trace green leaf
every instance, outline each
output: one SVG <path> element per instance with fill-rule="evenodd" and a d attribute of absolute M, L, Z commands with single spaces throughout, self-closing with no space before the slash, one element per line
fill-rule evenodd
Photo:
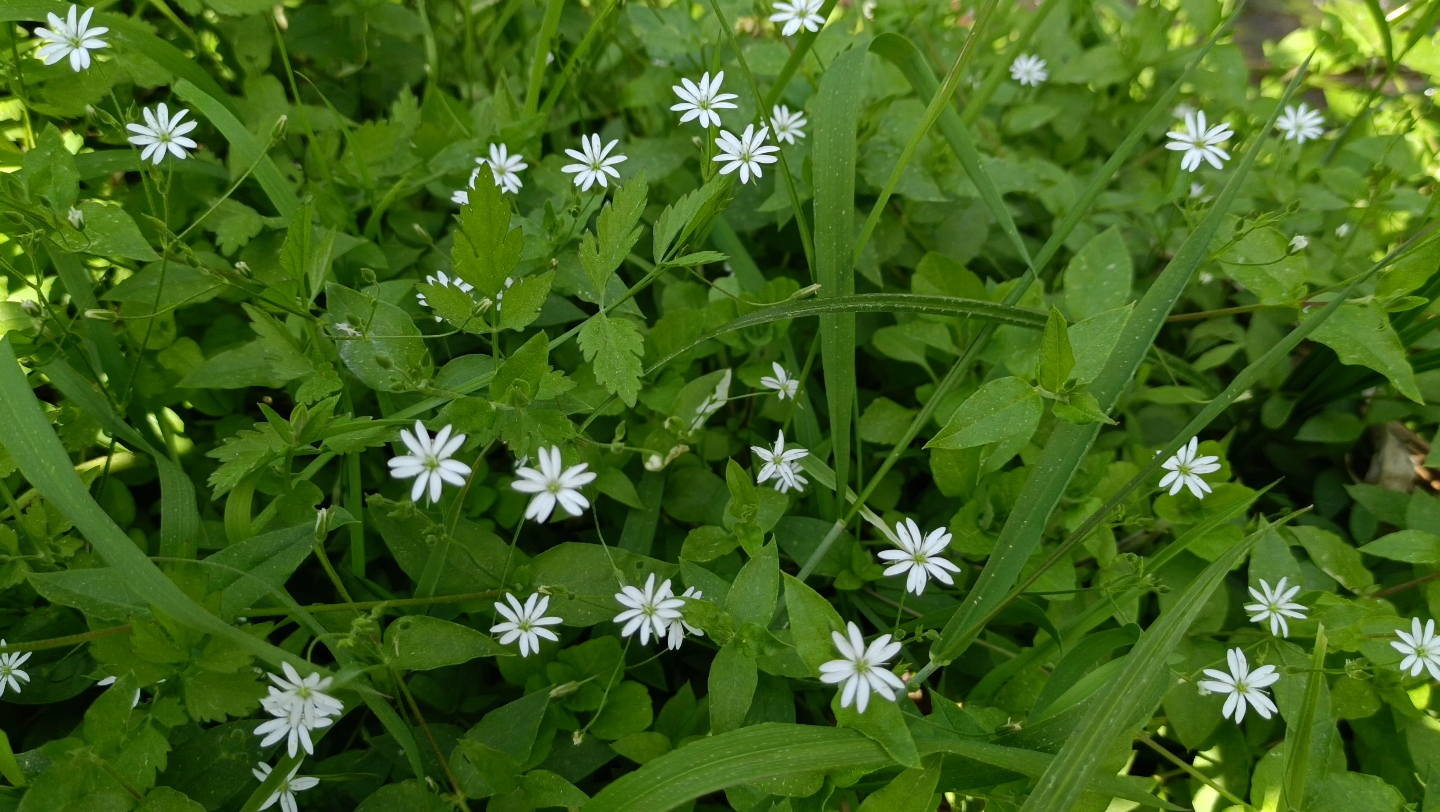
<path fill-rule="evenodd" d="M 745 564 L 735 578 L 726 600 L 726 608 L 737 624 L 752 623 L 762 627 L 768 626 L 774 614 L 779 592 L 780 580 L 778 545 L 773 541 L 760 549 L 752 560 Z"/>
<path fill-rule="evenodd" d="M 421 615 L 409 615 L 394 621 L 385 629 L 384 640 L 387 653 L 394 657 L 395 666 L 404 670 L 421 671 L 456 665 L 478 658 L 506 654 L 505 649 L 487 635 L 462 624 Z"/>
<path fill-rule="evenodd" d="M 783 577 L 785 588 L 786 604 L 796 649 L 813 674 L 819 674 L 819 666 L 838 657 L 830 633 L 845 630 L 845 624 L 831 603 L 797 578 L 785 573 Z"/>
<path fill-rule="evenodd" d="M 1042 340 L 1036 372 L 1036 377 L 1041 387 L 1053 394 L 1061 393 L 1070 379 L 1070 374 L 1075 365 L 1075 360 L 1068 334 L 1068 326 L 1061 312 L 1052 306 Z"/>
<path fill-rule="evenodd" d="M 68 229 L 61 232 L 61 236 L 68 249 L 104 257 L 121 257 L 146 262 L 157 260 L 157 255 L 144 237 L 131 216 L 120 206 L 103 204 L 97 201 L 83 201 L 76 207 L 84 215 L 84 231 Z"/>
<path fill-rule="evenodd" d="M 948 424 L 926 444 L 925 448 L 960 449 L 979 446 L 1013 437 L 1029 436 L 1035 429 L 1043 412 L 1043 401 L 1034 388 L 1019 378 L 1011 376 L 988 382 L 968 398 L 954 412 Z"/>
<path fill-rule="evenodd" d="M 663 262 L 678 238 L 683 243 L 685 236 L 694 229 L 696 217 L 716 195 L 732 181 L 728 177 L 717 174 L 703 186 L 682 196 L 664 209 L 654 225 L 652 237 L 653 259 L 656 264 Z"/>
<path fill-rule="evenodd" d="M 758 671 L 755 660 L 740 650 L 740 641 L 732 640 L 720 648 L 712 663 L 708 679 L 710 721 L 712 734 L 718 735 L 741 727 L 750 708 L 758 681 Z"/>
<path fill-rule="evenodd" d="M 300 207 L 299 199 L 267 153 L 269 144 L 261 144 L 227 106 L 202 88 L 214 82 L 196 84 L 187 78 L 182 78 L 172 86 L 173 93 L 190 103 L 222 133 L 229 143 L 232 153 L 232 168 L 238 166 L 240 173 L 253 166 L 253 174 L 280 215 L 287 218 L 292 217 Z"/>
<path fill-rule="evenodd" d="M 1086 390 L 1081 389 L 1072 392 L 1068 395 L 1066 402 L 1056 402 L 1053 407 L 1054 414 L 1057 418 L 1076 425 L 1085 425 L 1098 422 L 1113 425 L 1117 424 L 1100 407 L 1097 399 Z"/>
<path fill-rule="evenodd" d="M 87 569 L 63 570 L 53 572 L 29 572 L 27 576 L 32 587 L 49 602 L 78 609 L 87 616 L 95 619 L 122 622 L 133 616 L 149 617 L 149 603 L 144 596 L 135 591 L 121 570 L 106 567 Z"/>
<path fill-rule="evenodd" d="M 336 342 L 340 357 L 353 374 L 368 386 L 381 391 L 402 391 L 409 387 L 408 379 L 416 381 L 428 377 L 433 364 L 420 332 L 406 312 L 395 305 L 374 299 L 336 283 L 326 283 L 325 288 L 329 324 L 345 323 L 365 334 L 360 338 L 347 338 Z"/>
<path fill-rule="evenodd" d="M 1090 239 L 1074 256 L 1064 271 L 1064 291 L 1066 308 L 1072 318 L 1081 321 L 1124 306 L 1129 301 L 1133 282 L 1133 264 L 1128 250 L 1117 226 L 1111 226 Z"/>
<path fill-rule="evenodd" d="M 494 181 L 489 165 L 481 165 L 473 187 L 469 192 L 469 203 L 462 208 L 451 254 L 455 274 L 473 286 L 479 295 L 493 299 L 504 287 L 504 283 L 518 264 L 524 245 L 524 238 L 520 229 L 510 230 L 512 215 L 511 205 Z"/>
<path fill-rule="evenodd" d="M 1363 594 L 1373 588 L 1375 581 L 1374 576 L 1364 565 L 1358 550 L 1334 533 L 1312 526 L 1297 526 L 1289 530 L 1307 551 L 1313 563 L 1347 589 L 1358 594 Z"/>
<path fill-rule="evenodd" d="M 1218 256 L 1222 268 L 1230 277 L 1257 295 L 1262 303 L 1276 305 L 1295 303 L 1304 296 L 1307 262 L 1299 255 L 1291 253 L 1287 239 L 1278 229 L 1266 227 L 1251 230 Z"/>
<path fill-rule="evenodd" d="M 550 699 L 548 689 L 533 692 L 490 711 L 466 733 L 465 737 L 494 750 L 508 755 L 517 762 L 524 763 L 530 761 Z"/>
<path fill-rule="evenodd" d="M 817 96 L 811 108 L 814 112 L 812 155 L 815 210 L 814 257 L 814 278 L 821 286 L 821 301 L 854 294 L 854 211 L 857 125 L 868 51 L 855 47 L 834 59 L 822 75 Z M 837 486 L 841 491 L 849 480 L 852 409 L 856 391 L 856 319 L 853 313 L 835 312 L 820 315 L 821 356 L 829 411 L 829 427 Z M 843 497 L 835 500 L 837 511 L 843 503 Z"/>
<path fill-rule="evenodd" d="M 563 587 L 562 594 L 552 590 L 550 612 L 572 626 L 587 626 L 609 621 L 621 610 L 614 598 L 623 585 L 643 586 L 651 572 L 655 574 L 657 583 L 675 575 L 678 570 L 677 565 L 632 553 L 595 544 L 564 542 L 549 549 L 534 558 L 530 565 L 532 581 L 536 587 Z"/>
<path fill-rule="evenodd" d="M 453 807 L 439 796 L 428 789 L 426 781 L 421 779 L 410 779 L 383 786 L 370 795 L 356 807 L 355 812 L 449 812 Z"/>
<path fill-rule="evenodd" d="M 634 406 L 640 389 L 640 379 L 644 371 L 640 361 L 644 353 L 644 339 L 632 321 L 621 318 L 611 318 L 603 314 L 596 314 L 582 326 L 579 336 L 579 345 L 586 361 L 592 363 L 596 380 L 610 392 L 617 395 L 629 406 Z"/>
<path fill-rule="evenodd" d="M 929 768 L 913 768 L 903 771 L 882 789 L 866 797 L 859 807 L 859 812 L 931 812 L 931 802 L 941 774 L 940 766 L 936 765 Z"/>
<path fill-rule="evenodd" d="M 1414 373 L 1406 356 L 1405 348 L 1390 322 L 1388 314 L 1375 302 L 1360 304 L 1348 304 L 1313 331 L 1313 338 L 1334 350 L 1342 363 L 1368 367 L 1386 377 L 1400 393 L 1418 403 L 1425 402 L 1416 384 Z"/>
<path fill-rule="evenodd" d="M 553 807 L 575 808 L 582 807 L 589 801 L 589 797 L 570 782 L 553 772 L 537 769 L 528 772 L 521 780 L 521 785 L 530 804 L 536 808 Z"/>
<path fill-rule="evenodd" d="M 590 732 L 598 738 L 609 741 L 616 740 L 647 729 L 653 721 L 653 705 L 647 689 L 640 682 L 624 681 L 613 687 L 606 698 L 604 706 L 597 714 L 590 727 Z"/>
<path fill-rule="evenodd" d="M 209 587 L 220 592 L 219 612 L 224 619 L 234 619 L 262 598 L 270 596 L 273 590 L 282 588 L 290 577 L 309 557 L 313 549 L 315 534 L 313 522 L 255 536 L 233 544 L 205 559 L 208 564 L 224 566 L 209 573 Z"/>
<path fill-rule="evenodd" d="M 504 290 L 502 299 L 497 300 L 496 307 L 499 314 L 499 325 L 501 329 L 523 330 L 537 319 L 541 308 L 550 292 L 554 276 L 553 270 L 536 275 L 523 277 Z"/>
<path fill-rule="evenodd" d="M 816 770 L 834 771 L 849 768 L 874 769 L 893 762 L 881 746 L 859 732 L 842 729 L 789 724 L 765 723 L 691 742 L 614 781 L 599 792 L 585 808 L 586 812 L 646 812 L 675 808 L 692 799 L 728 788 L 768 778 Z"/>
<path fill-rule="evenodd" d="M 582 266 L 595 290 L 603 295 L 608 282 L 628 255 L 641 235 L 639 224 L 647 199 L 648 189 L 646 175 L 643 171 L 615 192 L 613 200 L 599 213 L 595 232 L 587 232 L 582 239 L 579 253 Z"/>
<path fill-rule="evenodd" d="M 481 311 L 479 305 L 472 295 L 454 285 L 444 285 L 437 283 L 418 283 L 415 288 L 417 293 L 424 296 L 426 306 L 437 316 L 443 319 L 456 329 L 478 335 L 488 334 L 491 329 Z"/>
<path fill-rule="evenodd" d="M 223 721 L 228 717 L 244 717 L 252 714 L 258 707 L 261 698 L 267 695 L 266 687 L 250 669 L 240 673 L 227 673 L 205 670 L 185 674 L 183 680 L 186 708 L 192 718 L 199 722 L 210 722 Z"/>
<path fill-rule="evenodd" d="M 205 807 L 177 790 L 162 786 L 150 791 L 135 812 L 205 812 Z"/>
<path fill-rule="evenodd" d="M 1408 529 L 1389 534 L 1360 547 L 1359 552 L 1382 558 L 1416 564 L 1440 564 L 1440 536 L 1421 530 Z"/>
<path fill-rule="evenodd" d="M 858 730 L 879 743 L 896 762 L 907 767 L 919 767 L 920 760 L 915 741 L 906 724 L 905 717 L 896 704 L 876 695 L 871 696 L 866 710 L 861 713 L 854 702 L 848 707 L 840 707 L 842 692 L 837 690 L 832 700 L 831 710 L 839 726 Z"/>

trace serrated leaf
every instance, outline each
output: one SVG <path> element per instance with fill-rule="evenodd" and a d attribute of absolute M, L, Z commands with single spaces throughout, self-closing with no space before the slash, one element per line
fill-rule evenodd
<path fill-rule="evenodd" d="M 554 276 L 553 270 L 540 274 L 521 278 L 504 291 L 503 298 L 497 300 L 496 307 L 500 318 L 499 325 L 501 329 L 522 330 L 535 321 L 550 291 Z"/>
<path fill-rule="evenodd" d="M 716 175 L 702 187 L 682 196 L 674 203 L 666 207 L 655 223 L 653 231 L 653 259 L 658 264 L 662 262 L 677 238 L 682 239 L 693 227 L 695 218 L 710 200 L 714 198 L 729 181 L 728 176 Z"/>
<path fill-rule="evenodd" d="M 425 297 L 425 304 L 438 317 L 445 320 L 453 327 L 473 334 L 482 335 L 489 333 L 490 328 L 483 315 L 477 312 L 476 301 L 472 295 L 456 286 L 436 283 L 422 283 L 416 285 L 416 292 Z"/>
<path fill-rule="evenodd" d="M 226 717 L 242 717 L 250 715 L 258 707 L 260 699 L 266 695 L 266 688 L 256 677 L 253 671 L 244 671 L 237 673 L 224 673 L 206 670 L 201 670 L 194 673 L 187 673 L 183 680 L 186 709 L 194 720 L 201 722 L 224 721 Z"/>
<path fill-rule="evenodd" d="M 510 230 L 512 214 L 511 206 L 500 187 L 496 186 L 489 165 L 481 165 L 473 187 L 469 192 L 469 202 L 462 208 L 452 250 L 452 262 L 456 274 L 475 288 L 478 294 L 493 299 L 504 287 L 504 283 L 518 263 L 524 246 L 524 238 L 520 229 Z"/>
<path fill-rule="evenodd" d="M 207 456 L 221 460 L 221 466 L 211 473 L 208 482 L 212 489 L 212 498 L 217 498 L 235 487 L 246 476 L 277 457 L 286 448 L 286 444 L 268 423 L 256 423 L 254 429 L 240 431 L 225 440 L 224 444 L 208 452 Z"/>
<path fill-rule="evenodd" d="M 646 203 L 648 188 L 645 172 L 642 172 L 617 191 L 612 201 L 599 214 L 595 231 L 584 234 L 580 248 L 580 261 L 595 290 L 603 293 L 606 289 L 606 283 L 619 267 L 640 237 L 638 224 Z M 633 405 L 633 399 L 626 402 Z"/>
<path fill-rule="evenodd" d="M 644 351 L 643 338 L 633 323 L 624 319 L 613 319 L 598 313 L 584 324 L 579 335 L 579 345 L 586 361 L 592 363 L 596 380 L 612 393 L 618 395 L 628 406 L 634 406 L 638 395 L 643 368 L 640 361 Z"/>

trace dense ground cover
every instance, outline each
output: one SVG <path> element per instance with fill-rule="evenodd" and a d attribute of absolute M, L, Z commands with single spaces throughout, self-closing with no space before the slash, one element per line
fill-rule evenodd
<path fill-rule="evenodd" d="M 939 809 L 1440 809 L 1440 637 L 1440 452 L 1429 445 L 1440 422 L 1440 236 L 1435 236 L 1440 3 L 1333 0 L 1295 10 L 1203 0 L 1143 2 L 443 0 L 340 2 L 188 0 L 72 6 L 48 0 L 2 3 L 0 185 L 0 808 L 27 812 L 530 809 L 928 812 Z"/>

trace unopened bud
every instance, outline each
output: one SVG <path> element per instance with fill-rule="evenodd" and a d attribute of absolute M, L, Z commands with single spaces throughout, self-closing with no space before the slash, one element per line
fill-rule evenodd
<path fill-rule="evenodd" d="M 30 299 L 21 300 L 21 307 L 27 314 L 33 317 L 39 317 L 43 311 L 40 305 L 36 300 Z"/>
<path fill-rule="evenodd" d="M 243 275 L 249 276 L 252 272 L 251 269 L 246 262 L 240 261 L 235 264 L 235 270 Z"/>
<path fill-rule="evenodd" d="M 114 322 L 119 320 L 119 315 L 113 311 L 106 309 L 86 309 L 83 314 L 84 318 L 93 320 L 102 321 Z"/>
<path fill-rule="evenodd" d="M 286 130 L 289 116 L 281 115 L 272 127 L 270 137 L 272 141 L 282 138 Z"/>
<path fill-rule="evenodd" d="M 72 227 L 78 230 L 83 230 L 85 226 L 85 219 L 82 211 L 75 207 L 71 207 L 67 213 L 67 218 Z"/>
<path fill-rule="evenodd" d="M 374 359 L 377 365 L 384 369 L 393 369 L 395 365 L 391 356 L 386 353 L 376 353 Z"/>
<path fill-rule="evenodd" d="M 796 301 L 808 298 L 814 296 L 820 291 L 822 286 L 819 284 L 813 284 L 801 289 L 789 297 L 791 301 Z"/>

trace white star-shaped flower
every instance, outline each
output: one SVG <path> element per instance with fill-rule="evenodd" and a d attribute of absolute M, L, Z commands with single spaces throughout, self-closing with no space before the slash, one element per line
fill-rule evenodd
<path fill-rule="evenodd" d="M 1175 455 L 1164 462 L 1162 467 L 1169 472 L 1160 481 L 1159 486 L 1162 490 L 1168 486 L 1170 495 L 1176 495 L 1186 486 L 1196 498 L 1202 498 L 1213 490 L 1200 476 L 1220 470 L 1217 456 L 1198 457 L 1198 438 L 1192 437 L 1189 443 L 1178 450 Z"/>
<path fill-rule="evenodd" d="M 1309 241 L 1308 237 L 1301 235 L 1295 235 L 1289 242 L 1290 253 L 1296 253 L 1301 251 L 1308 247 Z"/>
<path fill-rule="evenodd" d="M 771 22 L 784 24 L 782 36 L 792 36 L 802 28 L 813 33 L 819 31 L 825 20 L 819 13 L 823 5 L 823 0 L 777 0 L 773 8 L 774 12 L 770 18 Z"/>
<path fill-rule="evenodd" d="M 1402 630 L 1395 630 L 1400 640 L 1391 642 L 1392 647 L 1406 655 L 1399 667 L 1402 672 L 1409 671 L 1411 677 L 1418 676 L 1422 670 L 1428 670 L 1433 679 L 1440 680 L 1440 639 L 1435 636 L 1435 620 L 1427 620 L 1423 630 L 1419 618 L 1412 619 L 1412 633 L 1408 634 Z"/>
<path fill-rule="evenodd" d="M 1199 168 L 1202 162 L 1207 162 L 1216 169 L 1223 169 L 1223 161 L 1230 159 L 1229 153 L 1220 146 L 1232 137 L 1233 132 L 1228 124 L 1220 124 L 1208 128 L 1205 112 L 1201 111 L 1185 115 L 1185 131 L 1172 131 L 1167 134 L 1172 140 L 1166 144 L 1166 149 L 1184 151 L 1182 159 L 1182 170 L 1193 171 Z"/>
<path fill-rule="evenodd" d="M 45 43 L 36 51 L 36 56 L 44 61 L 45 65 L 52 65 L 67 57 L 74 73 L 88 69 L 91 63 L 90 51 L 106 48 L 109 44 L 98 38 L 109 31 L 106 27 L 87 27 L 95 8 L 87 8 L 77 21 L 78 6 L 70 5 L 66 20 L 51 12 L 46 17 L 51 28 L 37 27 L 33 34 Z"/>
<path fill-rule="evenodd" d="M 3 696 L 7 687 L 15 693 L 19 693 L 23 690 L 20 682 L 29 682 L 30 678 L 27 672 L 20 668 L 32 656 L 33 652 L 15 652 L 0 654 L 0 696 Z M 0 639 L 0 649 L 7 645 L 5 639 Z"/>
<path fill-rule="evenodd" d="M 697 119 L 701 127 L 720 126 L 721 120 L 717 110 L 722 109 L 735 109 L 736 105 L 730 101 L 739 97 L 735 94 L 719 92 L 725 75 L 722 70 L 713 77 L 706 71 L 698 85 L 687 78 L 681 78 L 682 85 L 671 88 L 682 101 L 669 108 L 676 112 L 682 112 L 681 124 Z"/>
<path fill-rule="evenodd" d="M 503 634 L 499 641 L 501 645 L 508 645 L 518 639 L 521 656 L 526 657 L 532 652 L 538 653 L 540 637 L 556 642 L 559 638 L 551 631 L 543 627 L 562 623 L 561 618 L 544 616 L 548 608 L 549 597 L 535 593 L 528 598 L 523 606 L 513 594 L 505 593 L 511 607 L 499 602 L 494 603 L 495 609 L 506 618 L 506 622 L 498 623 L 490 629 L 493 634 Z"/>
<path fill-rule="evenodd" d="M 809 451 L 803 448 L 786 449 L 782 429 L 778 435 L 777 442 L 773 449 L 761 447 L 751 447 L 752 452 L 764 462 L 757 478 L 757 483 L 763 483 L 773 478 L 776 480 L 774 489 L 784 494 L 792 488 L 801 492 L 809 481 L 796 470 L 795 462 L 808 455 Z"/>
<path fill-rule="evenodd" d="M 725 162 L 720 171 L 722 175 L 739 170 L 742 184 L 748 183 L 751 175 L 757 178 L 763 177 L 762 164 L 773 164 L 779 159 L 771 153 L 779 152 L 779 147 L 765 144 L 768 134 L 768 128 L 762 127 L 756 134 L 753 124 L 748 126 L 742 135 L 738 137 L 728 131 L 722 131 L 715 142 L 722 153 L 713 157 L 714 161 Z"/>
<path fill-rule="evenodd" d="M 643 590 L 627 585 L 614 597 L 621 605 L 628 607 L 614 618 L 615 623 L 624 624 L 621 631 L 622 637 L 629 637 L 638 630 L 641 644 L 648 644 L 652 632 L 657 640 L 666 638 L 668 626 L 681 618 L 680 610 L 684 605 L 684 600 L 674 597 L 670 580 L 666 579 L 657 589 L 655 585 L 655 575 L 651 572 Z"/>
<path fill-rule="evenodd" d="M 1279 680 L 1280 676 L 1273 665 L 1265 665 L 1250 672 L 1243 650 L 1234 647 L 1226 653 L 1230 669 L 1229 673 L 1214 669 L 1205 669 L 1204 673 L 1213 679 L 1199 681 L 1198 686 L 1202 691 L 1228 695 L 1221 714 L 1228 718 L 1232 716 L 1237 724 L 1243 720 L 1248 704 L 1265 719 L 1270 719 L 1277 708 L 1271 698 L 1263 689 Z"/>
<path fill-rule="evenodd" d="M 262 736 L 262 748 L 287 738 L 287 752 L 293 758 L 301 747 L 310 755 L 314 754 L 310 731 L 330 726 L 333 718 L 343 713 L 343 703 L 325 693 L 333 682 L 331 677 L 322 678 L 316 672 L 302 679 L 294 667 L 287 662 L 281 664 L 286 677 L 268 674 L 275 686 L 269 687 L 269 695 L 261 700 L 261 707 L 275 718 L 263 723 L 254 730 L 255 734 Z"/>
<path fill-rule="evenodd" d="M 425 279 L 426 284 L 439 285 L 445 287 L 454 287 L 467 294 L 473 291 L 474 287 L 457 277 L 451 278 L 443 271 L 438 271 L 433 275 L 427 275 Z M 424 292 L 416 291 L 416 298 L 421 305 L 428 307 L 428 301 Z M 437 323 L 443 321 L 441 316 L 437 315 L 433 317 Z"/>
<path fill-rule="evenodd" d="M 319 778 L 308 776 L 297 776 L 301 764 L 297 763 L 286 778 L 282 780 L 276 790 L 260 808 L 260 810 L 268 809 L 279 803 L 282 812 L 297 812 L 297 803 L 295 793 L 313 788 L 320 783 Z M 261 762 L 251 771 L 257 780 L 263 783 L 271 775 L 272 767 L 267 763 Z"/>
<path fill-rule="evenodd" d="M 821 681 L 830 684 L 844 683 L 841 696 L 841 708 L 855 704 L 857 711 L 863 713 L 868 707 L 870 693 L 874 692 L 891 701 L 896 700 L 896 691 L 905 691 L 904 682 L 885 666 L 901 649 L 901 643 L 891 641 L 891 634 L 883 634 L 867 647 L 857 625 L 852 621 L 848 623 L 848 637 L 832 630 L 832 639 L 841 658 L 820 665 Z"/>
<path fill-rule="evenodd" d="M 674 620 L 668 624 L 668 636 L 667 645 L 670 650 L 679 650 L 687 634 L 698 636 L 704 636 L 704 630 L 692 626 L 685 622 L 682 617 Z M 703 593 L 692 586 L 687 588 L 680 597 L 698 600 L 703 597 Z"/>
<path fill-rule="evenodd" d="M 914 520 L 908 519 L 895 525 L 897 549 L 880 551 L 879 556 L 883 560 L 896 562 L 884 570 L 884 576 L 892 576 L 908 571 L 907 590 L 917 595 L 922 594 L 928 582 L 928 578 L 932 576 L 946 585 L 954 585 L 949 573 L 961 571 L 955 564 L 940 556 L 948 547 L 953 536 L 943 527 L 932 530 L 928 535 L 924 535 Z"/>
<path fill-rule="evenodd" d="M 1309 108 L 1303 101 L 1298 107 L 1288 105 L 1275 124 L 1276 129 L 1283 133 L 1286 140 L 1293 140 L 1300 144 L 1319 138 L 1324 134 L 1324 118 L 1320 112 Z"/>
<path fill-rule="evenodd" d="M 581 139 L 583 151 L 565 149 L 566 153 L 580 163 L 563 166 L 562 171 L 576 175 L 574 183 L 584 191 L 588 191 L 597 182 L 604 188 L 608 187 L 607 175 L 619 179 L 619 172 L 612 167 L 627 160 L 627 156 L 618 154 L 610 157 L 610 153 L 618 143 L 618 140 L 612 140 L 602 148 L 599 134 L 593 134 Z"/>
<path fill-rule="evenodd" d="M 581 463 L 567 469 L 563 467 L 559 446 L 552 446 L 549 450 L 542 448 L 537 451 L 539 470 L 527 467 L 518 468 L 515 472 L 518 478 L 512 482 L 512 488 L 517 491 L 534 495 L 525 512 L 525 519 L 543 522 L 550 517 L 557 503 L 571 516 L 579 516 L 590 504 L 580 489 L 597 478 L 597 473 L 587 471 L 589 463 Z"/>
<path fill-rule="evenodd" d="M 1254 613 L 1250 620 L 1259 623 L 1269 620 L 1272 634 L 1288 638 L 1288 624 L 1285 617 L 1302 620 L 1306 618 L 1307 607 L 1291 600 L 1301 589 L 1298 584 L 1287 589 L 1287 577 L 1282 577 L 1273 589 L 1264 579 L 1259 580 L 1263 593 L 1250 586 L 1249 591 L 1257 603 L 1244 606 L 1245 611 Z"/>
<path fill-rule="evenodd" d="M 1010 72 L 1013 79 L 1023 86 L 1037 86 L 1047 80 L 1049 75 L 1046 66 L 1046 61 L 1034 55 L 1022 54 L 1011 63 Z"/>
<path fill-rule="evenodd" d="M 772 367 L 775 376 L 765 376 L 761 378 L 761 384 L 766 388 L 776 391 L 781 401 L 796 398 L 799 387 L 799 379 L 790 378 L 785 369 L 777 362 L 772 362 Z"/>
<path fill-rule="evenodd" d="M 182 109 L 171 119 L 166 104 L 162 102 L 153 110 L 145 107 L 142 112 L 147 124 L 127 123 L 127 129 L 137 134 L 129 137 L 129 142 L 143 148 L 140 161 L 151 160 L 158 165 L 168 153 L 181 161 L 189 156 L 186 150 L 197 148 L 197 143 L 185 135 L 197 128 L 197 121 L 181 121 L 189 113 L 188 109 Z"/>
<path fill-rule="evenodd" d="M 423 423 L 417 419 L 414 426 L 415 434 L 403 429 L 400 433 L 402 441 L 412 454 L 395 457 L 388 461 L 392 477 L 399 479 L 416 478 L 410 496 L 412 502 L 417 502 L 428 489 L 428 502 L 439 502 L 445 482 L 462 488 L 472 469 L 467 465 L 451 458 L 465 442 L 466 434 L 451 436 L 453 426 L 447 425 L 440 430 L 432 441 Z"/>
<path fill-rule="evenodd" d="M 803 128 L 809 124 L 802 111 L 791 112 L 786 105 L 776 105 L 772 111 L 772 121 L 774 128 L 774 135 L 777 142 L 796 143 L 796 139 L 802 139 L 806 136 Z"/>
<path fill-rule="evenodd" d="M 529 167 L 520 154 L 512 155 L 508 153 L 508 145 L 503 144 L 489 144 L 489 159 L 477 158 L 477 163 L 489 165 L 497 186 L 501 186 L 505 192 L 515 194 L 522 188 L 523 184 L 519 177 L 519 172 Z M 478 176 L 478 167 L 474 174 Z"/>

